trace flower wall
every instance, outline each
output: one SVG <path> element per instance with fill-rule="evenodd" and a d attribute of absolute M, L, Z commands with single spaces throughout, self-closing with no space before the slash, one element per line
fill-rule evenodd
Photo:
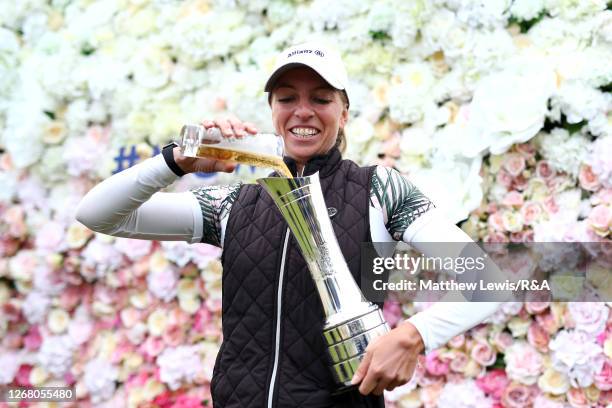
<path fill-rule="evenodd" d="M 220 323 L 221 270 L 218 249 L 207 245 L 118 239 L 93 233 L 74 220 L 74 209 L 83 195 L 97 182 L 158 152 L 159 146 L 176 137 L 181 125 L 230 112 L 271 132 L 270 113 L 262 88 L 277 52 L 287 45 L 319 37 L 339 47 L 351 77 L 351 118 L 347 127 L 348 157 L 362 164 L 376 163 L 398 167 L 473 238 L 490 242 L 609 242 L 612 223 L 612 13 L 605 1 L 543 0 L 324 1 L 166 0 L 26 0 L 2 3 L 0 17 L 0 275 L 0 385 L 75 385 L 79 406 L 132 406 L 188 407 L 210 405 L 209 382 L 221 338 Z M 422 358 L 412 382 L 387 394 L 388 406 L 407 407 L 585 407 L 612 404 L 612 320 L 609 303 L 508 303 L 486 322 Z M 236 175 L 184 177 L 171 188 L 176 191 L 200 185 L 255 177 L 247 168 Z M 602 253 L 590 270 L 610 299 L 610 253 Z M 387 303 L 384 312 L 392 325 L 427 305 Z"/>

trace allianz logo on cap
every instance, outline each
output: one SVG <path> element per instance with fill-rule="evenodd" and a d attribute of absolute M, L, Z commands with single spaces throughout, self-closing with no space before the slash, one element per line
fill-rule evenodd
<path fill-rule="evenodd" d="M 303 54 L 314 54 L 321 57 L 324 57 L 325 55 L 321 50 L 303 49 L 299 50 L 295 50 L 291 52 L 287 55 L 287 58 L 289 58 L 296 55 Z"/>

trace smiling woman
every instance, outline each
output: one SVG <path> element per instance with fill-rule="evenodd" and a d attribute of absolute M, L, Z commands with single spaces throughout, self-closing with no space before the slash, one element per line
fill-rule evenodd
<path fill-rule="evenodd" d="M 326 347 L 321 333 L 324 311 L 304 258 L 272 199 L 257 185 L 239 183 L 228 186 L 208 186 L 184 193 L 158 192 L 184 174 L 202 171 L 233 171 L 234 165 L 212 159 L 184 157 L 177 146 L 103 181 L 89 192 L 78 207 L 77 219 L 96 231 L 123 237 L 208 243 L 223 248 L 223 343 L 216 360 L 211 386 L 214 407 L 384 407 L 383 393 L 407 382 L 412 377 L 419 353 L 437 347 L 480 322 L 498 308 L 499 303 L 461 304 L 439 304 L 414 316 L 368 345 L 365 356 L 353 378 L 354 386 L 339 395 L 327 360 Z M 467 235 L 439 215 L 432 202 L 396 170 L 380 166 L 361 167 L 341 157 L 343 130 L 349 118 L 350 93 L 345 68 L 338 53 L 323 44 L 309 43 L 291 47 L 281 53 L 265 87 L 276 132 L 284 137 L 286 156 L 284 160 L 293 175 L 307 176 L 318 172 L 326 205 L 337 210 L 331 221 L 340 247 L 352 274 L 360 282 L 361 242 L 402 240 L 429 255 L 423 241 L 472 242 Z M 201 121 L 205 128 L 218 127 L 225 137 L 248 137 L 258 132 L 255 126 L 234 118 Z"/>

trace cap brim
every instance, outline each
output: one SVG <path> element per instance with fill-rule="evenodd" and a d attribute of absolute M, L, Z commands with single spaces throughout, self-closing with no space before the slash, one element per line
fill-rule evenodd
<path fill-rule="evenodd" d="M 291 69 L 299 67 L 306 67 L 311 69 L 321 76 L 326 82 L 334 88 L 340 90 L 345 90 L 345 88 L 332 79 L 332 80 L 328 79 L 329 75 L 326 75 L 318 70 L 307 64 L 298 62 L 286 64 L 276 69 L 269 78 L 265 85 L 264 92 L 271 92 L 277 80 L 286 72 Z"/>

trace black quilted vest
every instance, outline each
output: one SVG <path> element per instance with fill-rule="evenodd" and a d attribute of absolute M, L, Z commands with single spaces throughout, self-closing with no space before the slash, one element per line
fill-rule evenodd
<path fill-rule="evenodd" d="M 284 272 L 280 272 L 285 237 L 288 226 L 270 197 L 259 185 L 243 185 L 231 210 L 224 239 L 222 291 L 223 329 L 223 342 L 216 361 L 211 386 L 214 408 L 267 407 L 275 357 L 275 342 L 279 343 L 279 349 L 272 403 L 272 407 L 384 407 L 383 397 L 363 397 L 356 389 L 333 397 L 334 383 L 327 361 L 322 336 L 324 317 L 322 306 L 309 272 L 293 236 L 289 235 Z M 360 242 L 371 241 L 369 227 L 369 199 L 370 183 L 374 167 L 362 168 L 348 160 L 343 160 L 338 150 L 334 148 L 328 154 L 314 158 L 306 164 L 304 176 L 318 172 L 327 206 L 337 209 L 337 214 L 331 218 L 334 230 L 343 253 L 356 282 L 360 283 Z M 280 336 L 276 339 L 277 311 L 277 299 L 281 291 Z M 285 160 L 295 175 L 295 163 L 290 159 Z"/>

